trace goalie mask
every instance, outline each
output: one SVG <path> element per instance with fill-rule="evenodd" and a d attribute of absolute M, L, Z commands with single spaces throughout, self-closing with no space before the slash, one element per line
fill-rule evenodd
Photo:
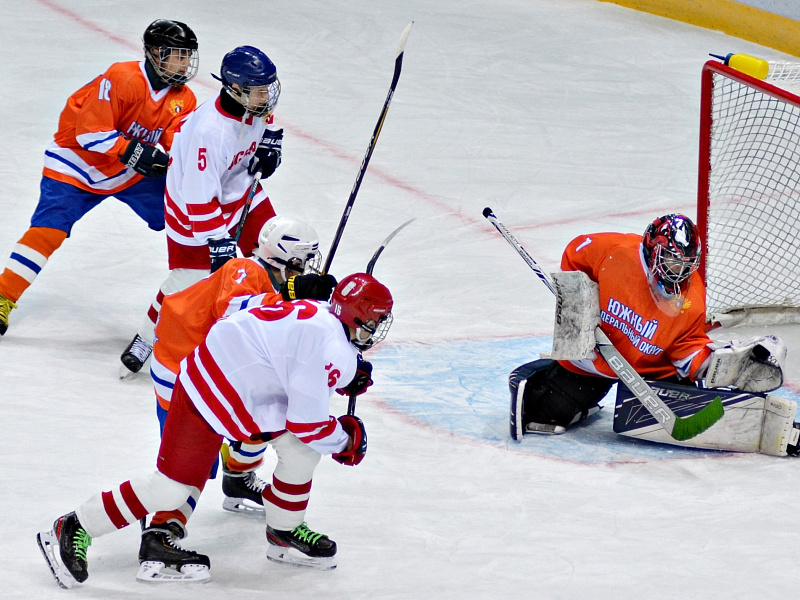
<path fill-rule="evenodd" d="M 649 282 L 652 289 L 666 299 L 670 299 L 683 296 L 688 287 L 691 275 L 698 269 L 701 256 L 701 242 L 697 228 L 688 217 L 677 214 L 669 214 L 653 221 L 645 230 L 641 247 Z"/>
<path fill-rule="evenodd" d="M 364 273 L 356 273 L 343 278 L 334 289 L 331 300 L 331 312 L 355 333 L 351 343 L 360 350 L 367 350 L 384 339 L 394 318 L 391 313 L 393 301 L 390 291 L 370 274 Z"/>
<path fill-rule="evenodd" d="M 144 32 L 143 39 L 145 54 L 148 61 L 161 81 L 168 85 L 181 86 L 185 84 L 196 75 L 198 68 L 198 42 L 195 33 L 184 23 L 178 21 L 159 19 L 150 24 Z"/>
<path fill-rule="evenodd" d="M 259 233 L 258 246 L 254 254 L 269 265 L 279 270 L 284 282 L 293 275 L 304 273 L 319 272 L 321 261 L 318 235 L 312 227 L 301 222 L 287 217 L 275 216 L 266 222 Z M 287 273 L 288 268 L 294 273 Z"/>
<path fill-rule="evenodd" d="M 216 79 L 221 81 L 228 93 L 250 113 L 257 117 L 268 116 L 273 112 L 277 104 L 281 89 L 280 83 L 278 79 L 276 67 L 264 52 L 252 46 L 240 46 L 226 54 L 223 58 L 220 69 L 220 76 L 211 74 Z"/>

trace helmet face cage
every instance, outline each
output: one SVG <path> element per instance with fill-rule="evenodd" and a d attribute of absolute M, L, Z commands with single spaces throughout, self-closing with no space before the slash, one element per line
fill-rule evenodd
<path fill-rule="evenodd" d="M 649 275 L 662 293 L 668 297 L 681 294 L 681 284 L 689 279 L 699 266 L 701 255 L 701 243 L 697 229 L 690 219 L 682 215 L 667 215 L 656 220 L 647 228 L 643 240 L 644 255 L 649 269 Z"/>
<path fill-rule="evenodd" d="M 159 19 L 150 24 L 146 30 L 143 37 L 145 56 L 154 69 L 159 78 L 166 84 L 178 86 L 183 85 L 197 75 L 199 60 L 197 39 L 193 31 L 184 23 L 177 21 Z"/>
<path fill-rule="evenodd" d="M 335 287 L 331 300 L 331 311 L 337 318 L 355 332 L 351 343 L 360 350 L 366 350 L 383 340 L 386 336 L 393 320 L 392 312 L 393 300 L 388 289 L 371 275 L 364 273 L 357 273 L 346 277 Z"/>
<path fill-rule="evenodd" d="M 271 114 L 275 110 L 280 94 L 281 88 L 276 69 L 271 60 L 260 50 L 251 46 L 241 46 L 226 54 L 222 61 L 219 79 L 231 96 L 253 115 L 259 117 Z"/>

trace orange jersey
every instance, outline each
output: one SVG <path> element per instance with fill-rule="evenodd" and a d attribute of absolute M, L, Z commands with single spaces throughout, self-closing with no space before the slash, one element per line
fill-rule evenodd
<path fill-rule="evenodd" d="M 282 301 L 283 297 L 276 290 L 266 269 L 252 259 L 232 259 L 208 277 L 179 292 L 165 296 L 155 331 L 151 369 L 157 396 L 162 407 L 167 408 L 171 395 L 171 391 L 180 368 L 180 362 L 202 343 L 214 323 L 223 317 L 243 309 L 261 304 L 270 305 Z"/>
<path fill-rule="evenodd" d="M 70 96 L 60 116 L 58 130 L 45 153 L 44 176 L 87 190 L 109 195 L 129 187 L 143 177 L 127 167 L 118 160 L 132 138 L 139 139 L 148 144 L 159 144 L 168 152 L 171 146 L 174 132 L 181 119 L 196 108 L 196 97 L 188 86 L 170 87 L 157 91 L 152 88 L 145 74 L 144 62 L 116 62 L 105 72 Z"/>
<path fill-rule="evenodd" d="M 658 307 L 650 291 L 644 262 L 640 249 L 642 236 L 634 234 L 598 233 L 581 236 L 573 240 L 564 251 L 561 266 L 562 271 L 582 271 L 599 284 L 601 319 L 601 327 L 617 349 L 638 373 L 648 378 L 664 378 L 676 375 L 693 378 L 702 364 L 711 353 L 707 346 L 711 341 L 705 333 L 705 290 L 700 274 L 693 273 L 682 310 L 675 316 L 669 316 Z M 586 372 L 614 377 L 614 373 L 601 356 L 591 361 L 560 361 L 565 368 L 578 373 Z"/>

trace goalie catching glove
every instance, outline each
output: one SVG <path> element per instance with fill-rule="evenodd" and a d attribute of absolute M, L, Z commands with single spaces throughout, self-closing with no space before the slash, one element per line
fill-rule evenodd
<path fill-rule="evenodd" d="M 157 146 L 143 144 L 138 140 L 132 140 L 128 145 L 120 157 L 121 162 L 138 173 L 146 177 L 160 177 L 166 175 L 169 159 L 169 155 Z"/>
<path fill-rule="evenodd" d="M 367 450 L 367 436 L 363 422 L 357 416 L 343 415 L 338 419 L 342 427 L 350 436 L 350 441 L 347 447 L 344 451 L 332 454 L 332 458 L 338 462 L 345 465 L 352 466 L 358 465 L 363 459 Z"/>
<path fill-rule="evenodd" d="M 787 348 L 777 336 L 753 337 L 747 340 L 734 340 L 727 342 L 714 342 L 708 345 L 712 352 L 709 358 L 705 378 L 706 387 L 719 388 L 728 387 L 747 392 L 762 393 L 777 389 L 784 384 L 783 369 L 787 352 Z"/>

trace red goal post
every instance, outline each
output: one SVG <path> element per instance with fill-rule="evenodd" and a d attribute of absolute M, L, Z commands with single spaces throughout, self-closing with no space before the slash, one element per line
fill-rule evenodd
<path fill-rule="evenodd" d="M 702 72 L 698 187 L 698 223 L 705 251 L 700 271 L 706 284 L 707 321 L 724 325 L 800 322 L 800 96 L 783 88 L 800 89 L 800 63 L 771 63 L 767 81 L 759 80 L 712 60 L 704 65 Z"/>

